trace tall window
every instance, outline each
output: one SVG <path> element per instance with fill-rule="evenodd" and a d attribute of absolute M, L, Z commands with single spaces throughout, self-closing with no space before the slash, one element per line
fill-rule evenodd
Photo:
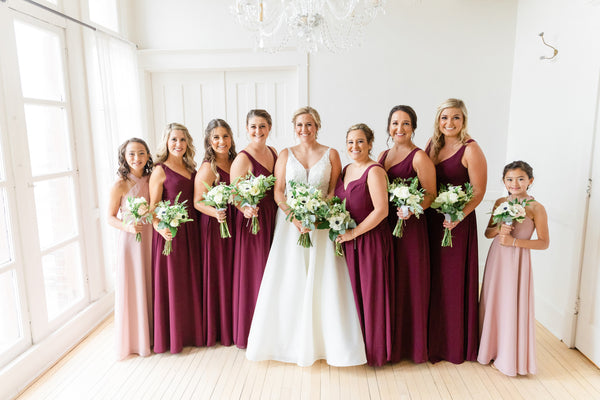
<path fill-rule="evenodd" d="M 29 168 L 23 168 L 22 178 L 28 181 L 33 190 L 33 203 L 35 207 L 35 228 L 38 240 L 30 240 L 28 275 L 28 286 L 38 297 L 31 301 L 33 333 L 36 337 L 48 330 L 54 320 L 71 314 L 82 306 L 85 294 L 79 211 L 76 190 L 78 179 L 75 163 L 67 80 L 64 38 L 64 30 L 50 25 L 14 19 L 15 40 L 22 95 L 23 113 L 25 121 Z"/>

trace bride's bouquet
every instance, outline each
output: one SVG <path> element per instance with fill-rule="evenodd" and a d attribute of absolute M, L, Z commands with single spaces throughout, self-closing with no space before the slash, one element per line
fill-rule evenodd
<path fill-rule="evenodd" d="M 218 211 L 222 211 L 226 209 L 227 205 L 231 203 L 233 198 L 233 189 L 232 185 L 228 185 L 221 183 L 212 187 L 203 182 L 208 191 L 204 193 L 204 199 L 199 201 L 207 205 L 215 207 Z M 221 238 L 230 238 L 231 236 L 226 220 L 220 223 L 220 232 Z"/>
<path fill-rule="evenodd" d="M 507 225 L 512 225 L 513 221 L 519 222 L 520 223 L 524 221 L 526 215 L 525 208 L 531 202 L 535 200 L 529 199 L 525 199 L 520 201 L 516 198 L 509 201 L 502 202 L 493 212 L 492 221 L 493 219 L 493 224 L 503 223 Z"/>
<path fill-rule="evenodd" d="M 249 206 L 255 208 L 258 204 L 265 196 L 267 191 L 274 186 L 276 179 L 274 175 L 265 176 L 263 175 L 255 176 L 250 172 L 244 178 L 240 178 L 233 184 L 234 201 L 241 204 L 241 207 Z M 253 215 L 251 225 L 251 232 L 256 235 L 260 229 L 258 218 Z"/>
<path fill-rule="evenodd" d="M 128 197 L 126 200 L 126 204 L 127 210 L 123 216 L 123 225 L 129 225 L 141 223 L 151 223 L 153 218 L 152 213 L 150 213 L 149 206 L 147 200 L 143 197 Z M 137 231 L 136 236 L 136 241 L 141 243 L 141 233 Z"/>
<path fill-rule="evenodd" d="M 462 186 L 442 185 L 441 186 L 437 197 L 431 205 L 431 208 L 436 209 L 437 212 L 444 214 L 445 220 L 447 222 L 461 221 L 464 217 L 463 210 L 465 206 L 473 197 L 473 189 L 471 184 L 468 182 L 464 184 L 464 191 Z M 452 247 L 452 235 L 450 229 L 445 228 L 444 234 L 441 245 L 443 247 Z"/>
<path fill-rule="evenodd" d="M 159 220 L 158 227 L 160 229 L 169 229 L 173 238 L 165 242 L 162 254 L 168 256 L 172 250 L 172 239 L 176 236 L 179 226 L 183 223 L 194 220 L 188 217 L 187 207 L 185 206 L 186 200 L 180 203 L 178 202 L 181 192 L 179 192 L 175 199 L 173 204 L 171 205 L 170 200 L 164 200 L 158 203 L 155 212 L 156 216 Z"/>
<path fill-rule="evenodd" d="M 287 199 L 286 203 L 290 211 L 285 220 L 290 220 L 294 218 L 301 222 L 302 226 L 312 230 L 316 229 L 317 223 L 326 219 L 328 210 L 328 206 L 324 199 L 320 190 L 309 185 L 291 180 L 289 183 L 291 189 L 287 194 Z M 312 246 L 309 233 L 301 233 L 297 243 L 303 247 L 307 248 Z"/>
<path fill-rule="evenodd" d="M 412 211 L 417 219 L 423 213 L 423 209 L 420 203 L 424 200 L 424 189 L 419 187 L 419 181 L 417 177 L 407 179 L 397 178 L 392 182 L 388 184 L 388 192 L 390 193 L 390 197 L 389 201 L 399 208 L 405 218 Z M 400 238 L 403 234 L 404 220 L 399 218 L 393 231 L 393 235 Z"/>
<path fill-rule="evenodd" d="M 335 244 L 335 251 L 337 256 L 343 256 L 342 244 L 336 241 L 337 236 L 344 233 L 349 229 L 355 228 L 357 225 L 350 215 L 345 206 L 346 200 L 342 200 L 335 195 L 328 203 L 328 210 L 325 222 L 319 225 L 318 229 L 329 229 L 329 237 Z"/>

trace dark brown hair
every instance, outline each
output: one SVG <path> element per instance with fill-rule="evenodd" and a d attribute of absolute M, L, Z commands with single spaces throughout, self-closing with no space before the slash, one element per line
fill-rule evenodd
<path fill-rule="evenodd" d="M 510 163 L 505 166 L 503 172 L 502 179 L 504 179 L 507 173 L 512 170 L 519 169 L 523 170 L 527 175 L 529 179 L 533 178 L 533 169 L 528 163 L 524 161 L 518 160 L 519 161 L 514 161 Z"/>

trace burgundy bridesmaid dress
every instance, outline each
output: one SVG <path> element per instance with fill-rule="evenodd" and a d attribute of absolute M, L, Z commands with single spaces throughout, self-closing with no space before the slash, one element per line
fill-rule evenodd
<path fill-rule="evenodd" d="M 431 362 L 446 360 L 456 364 L 477 359 L 479 330 L 478 313 L 478 257 L 476 216 L 474 210 L 452 230 L 453 247 L 441 247 L 441 242 L 444 234 L 443 215 L 430 208 L 426 212 L 429 235 L 431 271 L 431 286 L 429 328 L 429 358 Z M 452 156 L 436 165 L 437 182 L 438 190 L 440 184 L 461 185 L 469 181 L 468 170 L 460 163 L 466 147 L 465 145 Z"/>
<path fill-rule="evenodd" d="M 154 347 L 154 351 L 159 354 L 168 350 L 172 353 L 180 353 L 184 346 L 201 346 L 205 343 L 203 335 L 202 316 L 202 259 L 200 253 L 200 245 L 197 215 L 193 206 L 194 183 L 195 171 L 189 179 L 170 169 L 165 164 L 160 164 L 165 172 L 166 178 L 163 184 L 162 200 L 171 200 L 171 205 L 180 191 L 179 203 L 187 200 L 186 206 L 190 218 L 195 220 L 180 225 L 176 236 L 172 241 L 172 253 L 168 256 L 162 255 L 165 239 L 154 230 L 152 247 L 153 257 Z"/>
<path fill-rule="evenodd" d="M 422 214 L 418 220 L 414 215 L 404 222 L 404 232 L 401 238 L 391 236 L 394 249 L 394 260 L 393 267 L 390 272 L 390 293 L 392 301 L 392 321 L 393 325 L 392 350 L 390 361 L 397 362 L 403 359 L 410 359 L 416 363 L 426 362 L 428 358 L 427 344 L 430 283 L 430 269 L 429 242 L 426 217 Z M 387 172 L 390 182 L 397 178 L 407 179 L 418 175 L 413 167 L 413 158 L 421 149 L 415 148 L 404 160 L 390 167 Z M 398 220 L 397 207 L 390 203 L 390 210 L 388 216 L 389 227 L 393 230 Z M 388 149 L 379 161 L 383 166 L 388 154 Z"/>
<path fill-rule="evenodd" d="M 202 233 L 203 279 L 203 311 L 206 346 L 214 346 L 218 340 L 222 345 L 229 346 L 233 344 L 233 328 L 232 299 L 235 223 L 236 208 L 232 204 L 226 208 L 227 216 L 226 221 L 232 238 L 221 238 L 220 231 L 220 223 L 213 217 L 200 213 L 200 229 Z M 218 167 L 219 183 L 230 184 L 230 174 Z"/>
<path fill-rule="evenodd" d="M 240 348 L 246 348 L 249 332 L 259 290 L 273 237 L 277 207 L 275 202 L 272 187 L 259 204 L 258 220 L 260 225 L 260 231 L 255 235 L 251 233 L 251 220 L 244 217 L 243 213 L 238 212 L 236 216 L 235 231 L 235 244 L 233 270 L 233 342 Z M 252 171 L 255 176 L 263 175 L 268 176 L 273 174 L 243 149 L 240 153 L 244 153 L 252 163 Z M 277 157 L 273 150 L 269 148 L 276 161 Z"/>
<path fill-rule="evenodd" d="M 380 224 L 367 232 L 350 241 L 344 243 L 344 250 L 366 348 L 367 363 L 372 366 L 380 366 L 387 362 L 391 353 L 391 326 L 389 280 L 389 269 L 393 262 L 392 236 L 387 220 L 383 219 Z M 383 168 L 378 164 L 373 164 L 368 167 L 360 178 L 349 183 L 345 189 L 344 184 L 344 178 L 347 166 L 343 170 L 335 189 L 335 195 L 342 199 L 346 199 L 346 208 L 358 225 L 374 210 L 367 182 L 368 173 L 371 168 Z"/>

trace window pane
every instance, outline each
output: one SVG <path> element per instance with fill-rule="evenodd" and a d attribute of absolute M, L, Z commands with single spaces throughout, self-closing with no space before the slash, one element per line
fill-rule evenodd
<path fill-rule="evenodd" d="M 7 349 L 22 337 L 22 332 L 20 320 L 19 303 L 17 292 L 15 275 L 14 271 L 8 271 L 0 274 L 0 354 Z"/>
<path fill-rule="evenodd" d="M 13 260 L 11 245 L 12 239 L 11 241 L 12 235 L 10 231 L 10 226 L 8 216 L 8 205 L 6 199 L 6 189 L 0 189 L 0 265 L 5 264 Z"/>
<path fill-rule="evenodd" d="M 89 0 L 88 3 L 90 20 L 98 24 L 117 32 L 119 31 L 118 26 L 117 5 L 116 0 Z"/>
<path fill-rule="evenodd" d="M 66 112 L 64 108 L 60 107 L 41 105 L 25 105 L 25 113 L 32 171 L 32 175 L 35 176 L 71 170 L 68 130 L 66 120 Z"/>
<path fill-rule="evenodd" d="M 23 22 L 15 20 L 15 32 L 22 90 L 24 97 L 59 101 L 65 101 L 63 74 L 63 66 L 61 46 L 61 42 L 58 34 L 54 32 L 45 30 Z"/>
<path fill-rule="evenodd" d="M 41 258 L 42 259 L 42 265 L 48 315 L 48 320 L 51 320 L 58 316 L 66 309 L 74 303 L 81 299 L 83 292 L 82 287 L 81 264 L 80 251 L 78 243 L 72 243 Z"/>
<path fill-rule="evenodd" d="M 70 177 L 64 177 L 35 183 L 34 190 L 40 245 L 43 249 L 63 241 L 76 235 L 78 230 L 76 224 L 73 182 Z"/>

